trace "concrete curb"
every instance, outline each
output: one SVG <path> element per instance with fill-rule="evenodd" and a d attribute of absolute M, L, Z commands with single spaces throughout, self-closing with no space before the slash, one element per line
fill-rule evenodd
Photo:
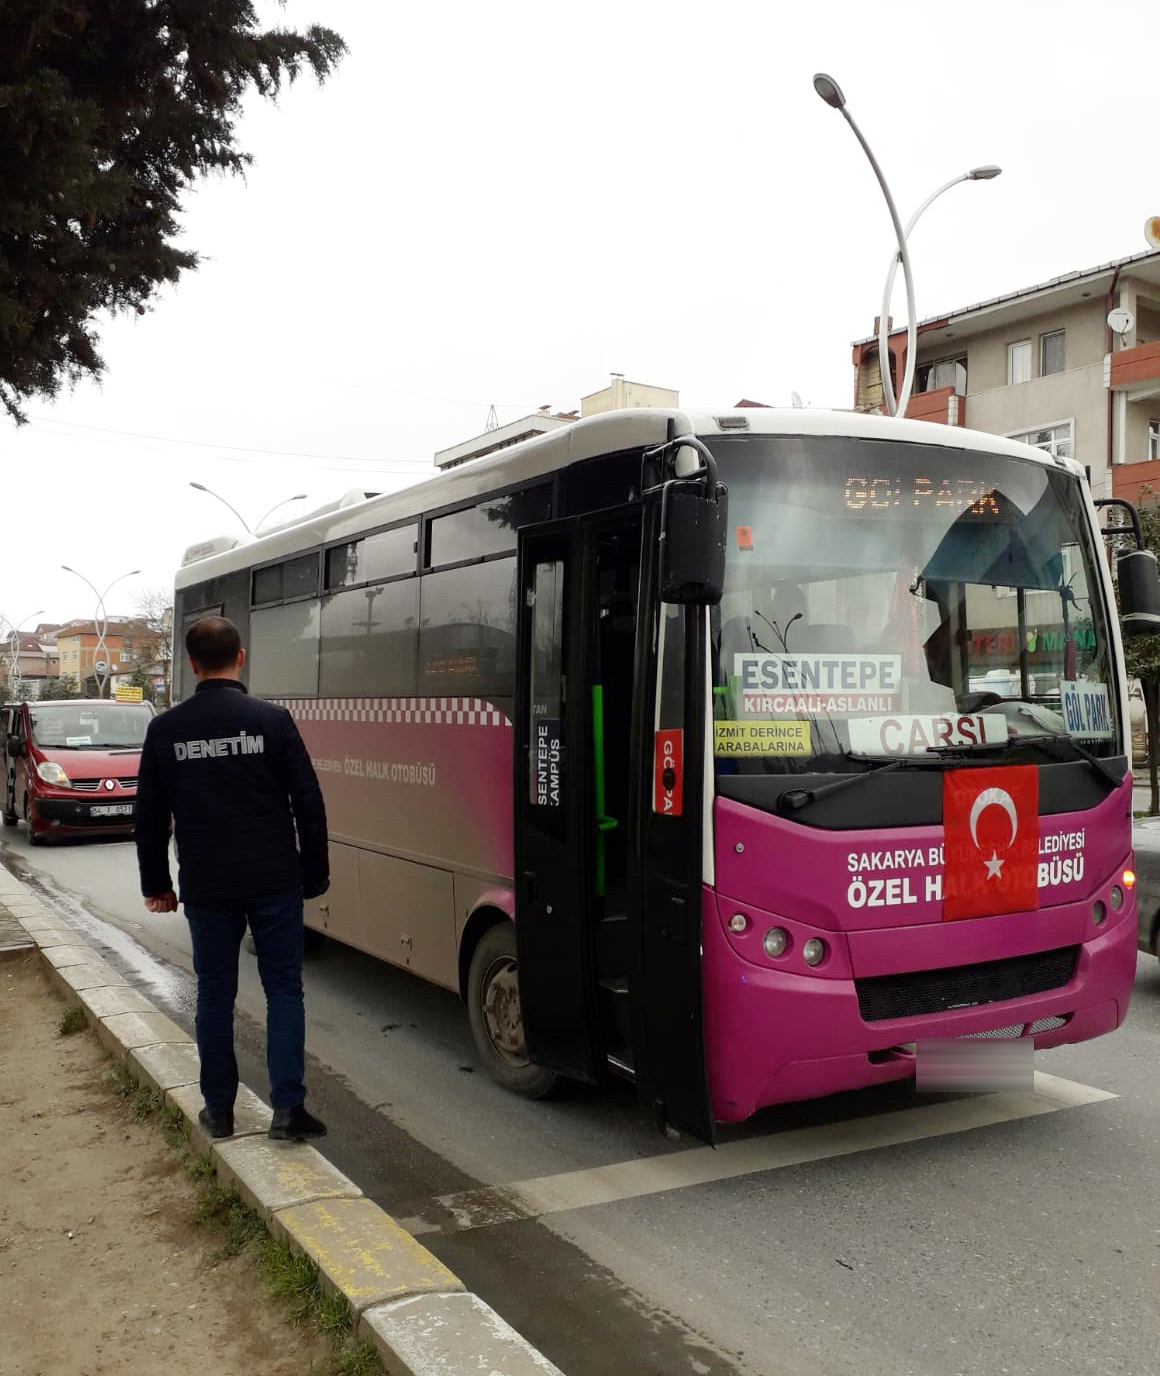
<path fill-rule="evenodd" d="M 0 866 L 0 903 L 27 934 L 53 984 L 65 998 L 79 1003 L 97 1037 L 133 1078 L 160 1091 L 186 1117 L 192 1148 L 213 1161 L 221 1176 L 235 1184 L 242 1199 L 262 1216 L 273 1234 L 316 1262 L 323 1284 L 347 1298 L 361 1338 L 374 1344 L 388 1376 L 562 1376 L 561 1372 L 463 1284 L 448 1268 L 313 1148 L 302 1143 L 270 1142 L 265 1135 L 271 1112 L 258 1096 L 242 1085 L 235 1109 L 235 1136 L 225 1140 L 211 1141 L 196 1119 L 202 1105 L 197 1050 L 192 1040 L 104 961 L 6 869 Z"/>

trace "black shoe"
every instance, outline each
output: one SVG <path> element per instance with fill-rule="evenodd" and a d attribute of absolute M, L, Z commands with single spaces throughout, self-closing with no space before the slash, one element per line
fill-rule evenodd
<path fill-rule="evenodd" d="M 233 1112 L 220 1116 L 212 1115 L 206 1107 L 199 1111 L 198 1120 L 210 1138 L 219 1139 L 231 1137 L 234 1132 Z"/>
<path fill-rule="evenodd" d="M 268 1131 L 268 1138 L 275 1140 L 301 1140 L 324 1137 L 327 1132 L 325 1124 L 313 1116 L 301 1104 L 293 1107 L 274 1110 L 270 1127 Z"/>

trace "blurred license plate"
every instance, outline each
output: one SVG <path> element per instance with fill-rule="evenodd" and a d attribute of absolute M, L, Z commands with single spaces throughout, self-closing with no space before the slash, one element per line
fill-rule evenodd
<path fill-rule="evenodd" d="M 129 816 L 133 814 L 134 804 L 114 804 L 112 805 L 95 805 L 90 808 L 90 816 Z"/>
<path fill-rule="evenodd" d="M 1031 1037 L 1011 1039 L 956 1039 L 919 1041 L 916 1046 L 916 1089 L 925 1092 L 997 1092 L 1007 1091 L 1030 1092 L 1034 1087 L 1034 1043 Z"/>

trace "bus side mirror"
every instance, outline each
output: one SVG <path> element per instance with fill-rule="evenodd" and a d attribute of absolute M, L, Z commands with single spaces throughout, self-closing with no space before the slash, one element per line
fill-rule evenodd
<path fill-rule="evenodd" d="M 7 755 L 11 758 L 16 758 L 23 755 L 23 743 L 21 739 L 14 737 L 9 737 L 6 745 Z"/>
<path fill-rule="evenodd" d="M 1125 636 L 1136 636 L 1160 633 L 1160 576 L 1158 572 L 1156 554 L 1143 548 L 1121 552 L 1117 557 L 1116 568 L 1121 619 Z"/>
<path fill-rule="evenodd" d="M 674 480 L 667 484 L 662 495 L 660 545 L 660 599 L 666 603 L 712 606 L 720 602 L 724 584 L 728 510 L 728 495 L 725 486 L 707 484 L 703 481 Z"/>

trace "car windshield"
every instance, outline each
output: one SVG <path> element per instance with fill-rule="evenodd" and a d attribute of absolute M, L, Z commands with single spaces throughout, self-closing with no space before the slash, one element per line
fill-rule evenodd
<path fill-rule="evenodd" d="M 864 768 L 853 756 L 932 758 L 932 752 L 980 749 L 1001 753 L 1020 738 L 1059 737 L 1099 757 L 1118 754 L 1117 703 L 1098 566 L 1079 482 L 1070 473 L 1033 461 L 963 450 L 847 438 L 735 437 L 713 440 L 722 478 L 729 486 L 730 541 L 724 597 L 712 616 L 715 753 L 718 773 L 770 773 Z"/>
<path fill-rule="evenodd" d="M 100 749 L 119 748 L 140 749 L 152 714 L 148 706 L 142 704 L 96 703 L 41 704 L 30 709 L 33 742 L 41 747 L 59 749 Z"/>

